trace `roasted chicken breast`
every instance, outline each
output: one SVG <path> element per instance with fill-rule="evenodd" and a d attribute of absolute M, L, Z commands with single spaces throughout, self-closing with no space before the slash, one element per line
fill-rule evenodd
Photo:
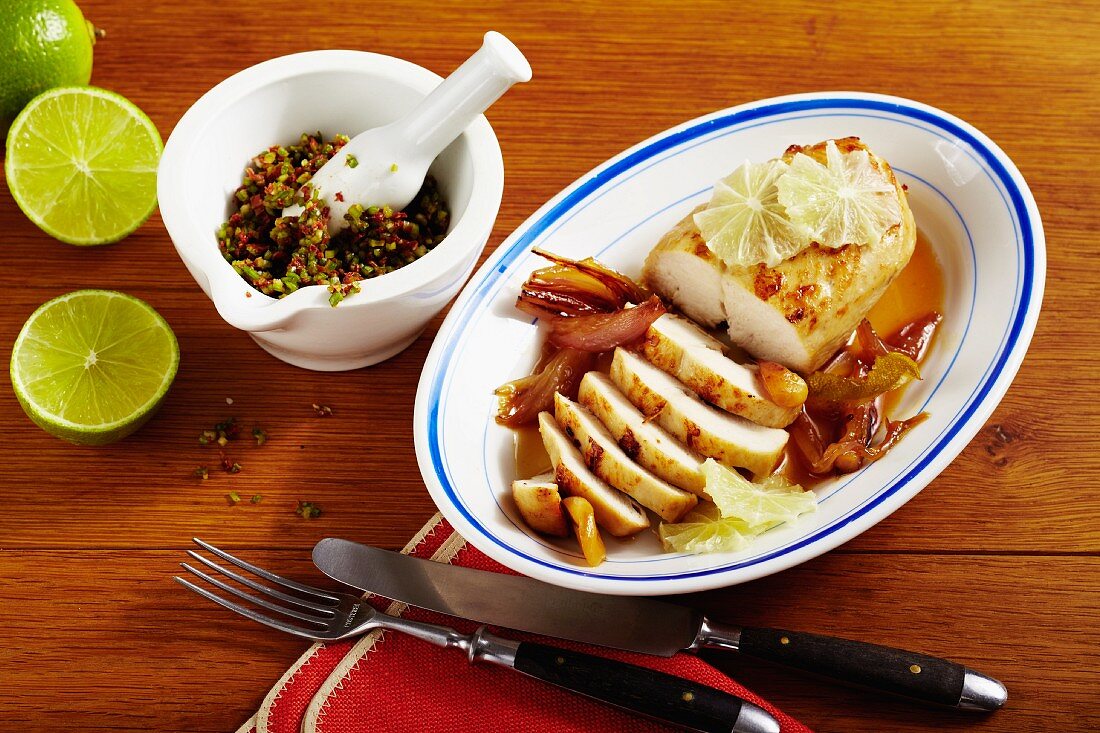
<path fill-rule="evenodd" d="M 902 216 L 900 223 L 887 231 L 876 245 L 850 245 L 834 249 L 813 244 L 775 267 L 758 265 L 729 267 L 708 248 L 693 220 L 694 210 L 662 238 L 646 259 L 642 275 L 646 285 L 695 321 L 710 328 L 726 321 L 731 340 L 759 359 L 775 361 L 803 374 L 819 368 L 846 340 L 912 256 L 916 239 L 916 226 L 903 189 L 887 162 L 870 152 L 857 137 L 835 140 L 842 154 L 866 149 L 872 162 L 896 188 Z M 825 163 L 824 142 L 807 147 L 791 146 L 782 157 L 788 162 L 799 152 Z"/>

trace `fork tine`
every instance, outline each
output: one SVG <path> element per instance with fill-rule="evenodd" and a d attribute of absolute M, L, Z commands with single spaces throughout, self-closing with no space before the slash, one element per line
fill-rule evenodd
<path fill-rule="evenodd" d="M 327 592 L 277 575 L 239 559 L 198 538 L 192 538 L 194 542 L 202 548 L 224 560 L 271 582 L 297 591 L 339 604 L 339 598 Z"/>
<path fill-rule="evenodd" d="M 243 585 L 289 603 L 330 615 L 334 615 L 335 611 L 333 605 L 324 605 L 316 603 L 297 597 L 289 595 L 251 580 L 217 564 L 196 552 L 188 549 L 187 554 L 194 559 L 204 564 L 209 568 L 230 578 Z"/>
<path fill-rule="evenodd" d="M 201 587 L 182 577 L 175 576 L 175 580 L 187 588 L 217 604 L 259 623 L 287 633 L 313 640 L 319 639 L 323 635 L 313 630 L 301 628 L 261 614 L 253 610 L 223 598 Z"/>
<path fill-rule="evenodd" d="M 278 605 L 264 599 L 242 591 L 197 569 L 186 563 L 180 565 L 186 570 L 228 593 L 266 609 L 300 620 L 320 625 L 327 626 L 329 619 L 320 618 Z"/>

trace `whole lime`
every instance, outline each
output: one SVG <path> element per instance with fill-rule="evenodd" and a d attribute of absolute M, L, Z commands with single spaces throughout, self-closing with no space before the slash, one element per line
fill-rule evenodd
<path fill-rule="evenodd" d="M 3 0 L 4 9 L 0 16 L 0 48 L 5 49 L 5 56 L 0 67 L 0 134 L 5 134 L 13 119 L 29 101 L 43 91 L 58 86 L 87 84 L 91 77 L 95 28 L 84 19 L 80 10 L 72 0 Z"/>

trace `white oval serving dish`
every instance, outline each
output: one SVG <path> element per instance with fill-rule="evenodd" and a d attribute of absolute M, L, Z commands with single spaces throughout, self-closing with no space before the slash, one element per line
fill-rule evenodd
<path fill-rule="evenodd" d="M 1045 237 L 1033 196 L 1012 161 L 984 133 L 945 112 L 906 99 L 860 93 L 832 92 L 779 97 L 728 109 L 684 123 L 635 146 L 579 179 L 521 225 L 471 279 L 444 322 L 425 364 L 415 406 L 415 440 L 419 465 L 434 501 L 459 532 L 487 555 L 518 572 L 560 585 L 596 592 L 643 595 L 691 592 L 745 582 L 804 562 L 849 540 L 892 513 L 941 472 L 979 430 L 1008 387 L 1027 349 L 1039 313 L 1045 275 Z M 924 380 L 908 388 L 897 417 L 927 409 L 931 417 L 908 434 L 883 460 L 819 486 L 819 511 L 764 534 L 748 550 L 730 554 L 690 555 L 663 552 L 654 531 L 624 542 L 608 538 L 608 561 L 588 569 L 573 542 L 553 542 L 526 529 L 511 504 L 510 483 L 514 476 L 513 433 L 493 422 L 496 385 L 530 372 L 542 337 L 531 319 L 512 307 L 522 281 L 545 262 L 529 251 L 534 245 L 573 258 L 591 256 L 636 277 L 645 255 L 667 229 L 709 196 L 712 184 L 746 159 L 762 160 L 779 155 L 790 144 L 857 135 L 891 164 L 907 188 L 914 214 L 945 270 L 945 322 L 924 368 Z"/>

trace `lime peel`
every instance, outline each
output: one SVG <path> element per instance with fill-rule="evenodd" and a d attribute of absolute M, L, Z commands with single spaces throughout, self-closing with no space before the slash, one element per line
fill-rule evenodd
<path fill-rule="evenodd" d="M 810 400 L 850 403 L 862 403 L 874 399 L 880 395 L 900 388 L 915 380 L 921 379 L 920 367 L 911 357 L 899 352 L 890 352 L 877 357 L 870 371 L 863 378 L 846 377 L 821 371 L 810 374 L 807 379 Z"/>
<path fill-rule="evenodd" d="M 807 491 L 778 474 L 769 476 L 759 483 L 750 482 L 737 472 L 709 458 L 700 468 L 706 480 L 706 492 L 714 503 L 702 503 L 679 523 L 660 525 L 659 534 L 666 550 L 697 553 L 734 552 L 745 548 L 760 534 L 778 525 L 795 520 L 801 514 L 816 511 L 817 499 L 813 491 Z"/>

